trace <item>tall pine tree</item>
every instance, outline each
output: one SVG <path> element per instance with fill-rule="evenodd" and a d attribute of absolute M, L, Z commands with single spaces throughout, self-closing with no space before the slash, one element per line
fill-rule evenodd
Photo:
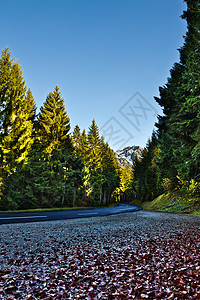
<path fill-rule="evenodd" d="M 102 198 L 102 186 L 104 181 L 104 177 L 102 173 L 102 163 L 101 146 L 100 148 L 101 143 L 98 126 L 97 125 L 94 119 L 93 119 L 87 135 L 87 139 L 88 149 L 87 155 L 86 164 L 89 168 L 90 174 L 90 182 L 93 188 L 92 197 L 92 205 L 96 205 L 101 202 Z"/>
<path fill-rule="evenodd" d="M 28 161 L 31 148 L 34 141 L 33 134 L 33 124 L 34 118 L 35 104 L 33 97 L 31 96 L 31 91 L 26 88 L 25 82 L 21 68 L 17 62 L 11 58 L 11 53 L 7 47 L 2 52 L 0 60 L 0 143 L 1 163 L 0 167 L 1 175 L 1 204 L 2 208 L 17 208 L 16 199 L 10 197 L 11 191 L 15 185 L 17 175 Z"/>
<path fill-rule="evenodd" d="M 184 0 L 187 4 L 187 11 L 184 12 L 182 18 L 187 21 L 187 31 L 184 44 L 180 51 L 180 62 L 173 67 L 171 71 L 171 75 L 166 86 L 160 89 L 160 97 L 155 99 L 163 108 L 164 115 L 159 117 L 157 125 L 159 134 L 160 152 L 160 158 L 158 161 L 159 171 L 162 178 L 169 178 L 176 185 L 180 178 L 187 180 L 200 178 L 200 165 L 199 161 L 200 155 L 200 141 L 199 137 L 200 127 L 200 46 L 200 1 Z"/>
<path fill-rule="evenodd" d="M 38 120 L 38 133 L 37 135 L 39 143 L 43 152 L 51 154 L 55 150 L 61 151 L 67 148 L 71 148 L 71 139 L 69 134 L 70 126 L 70 122 L 69 118 L 65 109 L 64 100 L 61 95 L 61 93 L 58 86 L 55 86 L 54 92 L 50 92 L 47 97 L 45 102 L 41 109 Z"/>
<path fill-rule="evenodd" d="M 6 48 L 2 51 L 2 55 L 0 61 L 0 113 L 0 128 L 1 132 L 0 137 L 0 142 L 2 158 L 2 165 L 4 169 L 9 174 L 13 172 L 17 169 L 18 165 L 27 161 L 27 158 L 33 142 L 32 132 L 33 130 L 33 123 L 30 117 L 30 111 L 34 111 L 34 100 L 29 102 L 30 98 L 27 97 L 25 82 L 21 68 L 18 63 L 11 58 L 11 54 L 8 48 Z"/>

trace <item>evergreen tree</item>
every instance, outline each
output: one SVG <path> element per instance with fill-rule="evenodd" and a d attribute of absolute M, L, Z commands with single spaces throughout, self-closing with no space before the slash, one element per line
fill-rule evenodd
<path fill-rule="evenodd" d="M 117 202 L 129 202 L 133 200 L 133 190 L 132 186 L 133 180 L 133 175 L 132 170 L 127 164 L 127 166 L 122 168 L 119 173 L 119 183 L 117 187 L 114 192 L 115 197 L 117 198 Z"/>
<path fill-rule="evenodd" d="M 81 133 L 80 128 L 78 125 L 76 125 L 72 134 L 73 141 L 74 147 L 77 152 L 79 152 L 80 148 Z"/>
<path fill-rule="evenodd" d="M 159 191 L 157 185 L 158 178 L 157 161 L 159 153 L 158 140 L 156 134 L 153 132 L 151 139 L 147 142 L 146 148 L 144 148 L 141 159 L 141 161 L 139 160 L 137 154 L 136 156 L 133 163 L 133 173 L 134 177 L 133 184 L 133 188 L 135 192 L 137 198 L 143 201 L 149 200 L 153 200 L 159 193 Z"/>
<path fill-rule="evenodd" d="M 92 204 L 92 193 L 94 188 L 92 184 L 91 176 L 90 157 L 90 149 L 89 147 L 87 135 L 85 130 L 85 128 L 81 134 L 80 129 L 78 125 L 76 125 L 72 134 L 74 147 L 74 153 L 76 158 L 79 162 L 80 169 L 78 171 L 78 167 L 75 171 L 74 174 L 78 176 L 80 184 L 77 191 L 77 195 L 79 198 L 79 202 L 81 206 L 91 206 Z M 75 194 L 76 194 L 74 189 L 73 189 Z M 80 172 L 81 169 L 81 174 Z M 73 197 L 74 199 L 74 194 Z"/>
<path fill-rule="evenodd" d="M 49 93 L 39 115 L 37 126 L 36 141 L 34 149 L 35 149 L 35 158 L 32 162 L 35 176 L 33 181 L 40 199 L 40 205 L 45 206 L 63 206 L 67 197 L 68 190 L 67 189 L 68 184 L 67 180 L 71 168 L 70 161 L 73 155 L 73 148 L 71 138 L 69 133 L 70 127 L 69 118 L 65 109 L 64 100 L 62 97 L 58 86 L 56 86 L 53 92 Z"/>
<path fill-rule="evenodd" d="M 27 108 L 26 108 L 28 116 L 29 116 L 29 120 L 31 120 L 35 125 L 36 119 L 36 107 L 35 100 L 33 96 L 32 92 L 29 88 L 26 94 L 26 101 L 25 101 Z"/>
<path fill-rule="evenodd" d="M 198 160 L 199 155 L 197 154 L 196 150 L 199 144 L 198 134 L 200 126 L 200 113 L 199 115 L 200 107 L 200 43 L 199 45 L 200 37 L 200 1 L 192 1 L 186 0 L 188 8 L 183 14 L 182 18 L 187 21 L 187 32 L 184 45 L 180 50 L 180 61 L 185 68 L 185 70 L 182 74 L 182 81 L 183 83 L 181 87 L 176 89 L 180 89 L 182 93 L 181 104 L 179 99 L 177 99 L 178 106 L 177 113 L 172 119 L 171 121 L 174 125 L 174 129 L 178 134 L 178 139 L 180 140 L 180 144 L 174 152 L 175 157 L 179 159 L 176 167 L 179 174 L 184 178 L 189 179 L 198 176 L 200 170 Z"/>
<path fill-rule="evenodd" d="M 75 207 L 77 203 L 77 197 L 79 191 L 80 191 L 82 184 L 83 186 L 84 174 L 84 165 L 83 161 L 81 157 L 72 155 L 69 161 L 69 166 L 67 174 L 67 187 L 71 192 L 73 201 L 72 202 L 72 206 Z"/>
<path fill-rule="evenodd" d="M 159 136 L 160 150 L 158 165 L 161 178 L 169 178 L 176 186 L 179 178 L 189 180 L 193 178 L 199 178 L 200 170 L 199 157 L 200 159 L 199 150 L 199 131 L 200 117 L 199 113 L 200 109 L 200 60 L 199 56 L 200 50 L 200 0 L 196 1 L 186 0 L 188 10 L 184 12 L 182 17 L 187 21 L 187 31 L 184 44 L 180 51 L 180 63 L 174 65 L 171 71 L 170 77 L 166 86 L 160 89 L 160 97 L 155 99 L 163 108 L 164 115 L 160 116 L 157 124 Z"/>
<path fill-rule="evenodd" d="M 94 119 L 93 119 L 92 123 L 89 129 L 87 136 L 88 151 L 87 153 L 86 164 L 89 168 L 90 174 L 90 182 L 93 188 L 92 197 L 92 205 L 97 205 L 97 203 L 101 203 L 102 195 L 102 185 L 104 181 L 104 177 L 102 173 L 102 162 L 101 147 L 100 149 L 101 142 L 99 134 L 99 130 Z"/>
<path fill-rule="evenodd" d="M 85 130 L 86 129 L 84 129 L 80 137 L 78 151 L 79 155 L 83 158 L 85 165 L 87 164 L 89 152 L 89 147 L 87 139 L 87 134 Z"/>
<path fill-rule="evenodd" d="M 95 170 L 101 168 L 101 151 L 100 146 L 101 142 L 99 132 L 98 126 L 96 124 L 95 120 L 93 119 L 87 135 L 87 140 L 89 149 L 89 153 L 88 162 L 89 163 L 91 168 Z"/>
<path fill-rule="evenodd" d="M 9 174 L 13 172 L 17 169 L 19 164 L 27 162 L 26 161 L 33 142 L 32 132 L 33 130 L 33 123 L 29 116 L 30 110 L 34 110 L 33 102 L 28 103 L 28 99 L 26 97 L 26 89 L 25 82 L 21 68 L 18 63 L 12 59 L 8 48 L 6 48 L 2 51 L 2 55 L 0 61 L 0 112 L 0 129 L 1 131 L 0 140 L 2 159 L 2 165 L 4 170 Z"/>
<path fill-rule="evenodd" d="M 138 185 L 140 169 L 141 169 L 140 166 L 141 161 L 140 160 L 137 153 L 136 153 L 133 161 L 132 172 L 133 178 L 132 176 L 133 180 L 133 190 L 135 193 L 135 198 L 139 199 L 139 195 L 138 191 L 139 193 Z"/>
<path fill-rule="evenodd" d="M 109 146 L 108 143 L 105 143 L 103 138 L 101 138 L 101 145 L 102 165 L 102 173 L 104 180 L 102 188 L 103 200 L 103 204 L 105 205 L 110 203 L 111 201 L 111 197 L 116 188 L 119 184 L 119 168 L 117 160 L 113 151 Z"/>
<path fill-rule="evenodd" d="M 34 141 L 33 134 L 33 116 L 30 112 L 34 110 L 35 107 L 34 100 L 29 97 L 31 91 L 27 91 L 21 68 L 17 62 L 11 58 L 11 53 L 7 47 L 2 52 L 0 60 L 0 142 L 1 164 L 0 168 L 1 174 L 1 203 L 2 209 L 9 208 L 15 208 L 21 204 L 16 202 L 16 198 L 18 197 L 18 202 L 23 200 L 19 198 L 17 192 L 14 185 L 18 182 L 17 177 L 21 179 L 21 170 L 28 161 L 31 148 Z M 15 193 L 15 197 L 11 197 L 10 195 Z"/>
<path fill-rule="evenodd" d="M 136 194 L 137 195 L 139 199 L 145 200 L 146 196 L 148 193 L 147 188 L 145 182 L 145 177 L 147 166 L 147 159 L 148 153 L 146 148 L 144 148 L 143 151 L 141 159 L 141 161 L 136 164 L 135 160 L 134 163 L 135 167 L 134 170 L 134 186 Z"/>
<path fill-rule="evenodd" d="M 60 151 L 72 147 L 71 143 L 71 139 L 69 135 L 70 125 L 69 118 L 65 109 L 64 100 L 62 97 L 58 86 L 56 86 L 54 92 L 50 92 L 46 99 L 46 101 L 41 109 L 38 120 L 38 135 L 37 133 L 39 144 L 43 152 L 51 154 L 53 150 L 58 150 Z"/>

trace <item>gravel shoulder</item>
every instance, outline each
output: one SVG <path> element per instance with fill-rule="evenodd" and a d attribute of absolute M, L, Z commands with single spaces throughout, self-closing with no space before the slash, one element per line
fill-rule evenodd
<path fill-rule="evenodd" d="M 35 223 L 0 225 L 0 299 L 130 299 L 200 299 L 200 218 L 197 217 L 146 211 L 141 211 L 109 216 Z"/>

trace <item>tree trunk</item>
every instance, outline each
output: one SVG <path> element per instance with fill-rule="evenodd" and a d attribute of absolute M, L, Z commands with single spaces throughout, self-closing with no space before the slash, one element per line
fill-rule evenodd
<path fill-rule="evenodd" d="M 103 204 L 104 205 L 106 205 L 106 200 L 107 202 L 106 195 L 106 190 L 104 190 Z"/>
<path fill-rule="evenodd" d="M 74 188 L 73 195 L 73 207 L 75 207 L 76 203 L 76 192 L 77 192 L 76 188 Z"/>
<path fill-rule="evenodd" d="M 107 204 L 109 205 L 111 202 L 111 192 L 108 192 L 107 199 Z"/>
<path fill-rule="evenodd" d="M 100 195 L 99 202 L 99 206 L 101 206 L 102 198 L 102 186 L 101 184 L 100 191 Z"/>
<path fill-rule="evenodd" d="M 65 192 L 65 186 L 64 184 L 63 192 L 62 201 L 62 205 L 61 203 L 62 207 L 64 206 Z"/>
<path fill-rule="evenodd" d="M 40 207 L 42 207 L 43 199 L 43 193 L 44 192 L 40 191 Z"/>

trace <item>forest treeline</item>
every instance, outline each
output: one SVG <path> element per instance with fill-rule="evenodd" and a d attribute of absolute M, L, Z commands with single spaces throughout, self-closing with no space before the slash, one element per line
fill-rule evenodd
<path fill-rule="evenodd" d="M 136 156 L 134 163 L 134 175 L 133 188 L 137 198 L 143 201 L 152 200 L 164 192 L 175 191 L 189 196 L 196 197 L 200 197 L 200 1 L 186 0 L 188 10 L 183 12 L 182 18 L 187 21 L 187 32 L 185 37 L 183 46 L 179 49 L 180 55 L 180 61 L 174 64 L 170 72 L 170 76 L 164 86 L 159 88 L 160 96 L 154 98 L 163 109 L 163 114 L 159 116 L 156 125 L 157 129 L 154 133 L 144 149 L 141 162 Z"/>
<path fill-rule="evenodd" d="M 1 53 L 0 64 L 0 210 L 9 210 L 46 207 L 81 206 L 88 206 L 107 205 L 116 200 L 127 188 L 131 181 L 126 179 L 132 176 L 128 168 L 121 170 L 113 151 L 99 134 L 99 129 L 94 119 L 87 133 L 84 129 L 82 133 L 78 124 L 70 134 L 70 122 L 59 87 L 55 87 L 54 91 L 49 93 L 37 116 L 36 105 L 31 90 L 27 88 L 20 65 L 16 60 L 12 59 L 10 50 L 6 47 Z"/>

